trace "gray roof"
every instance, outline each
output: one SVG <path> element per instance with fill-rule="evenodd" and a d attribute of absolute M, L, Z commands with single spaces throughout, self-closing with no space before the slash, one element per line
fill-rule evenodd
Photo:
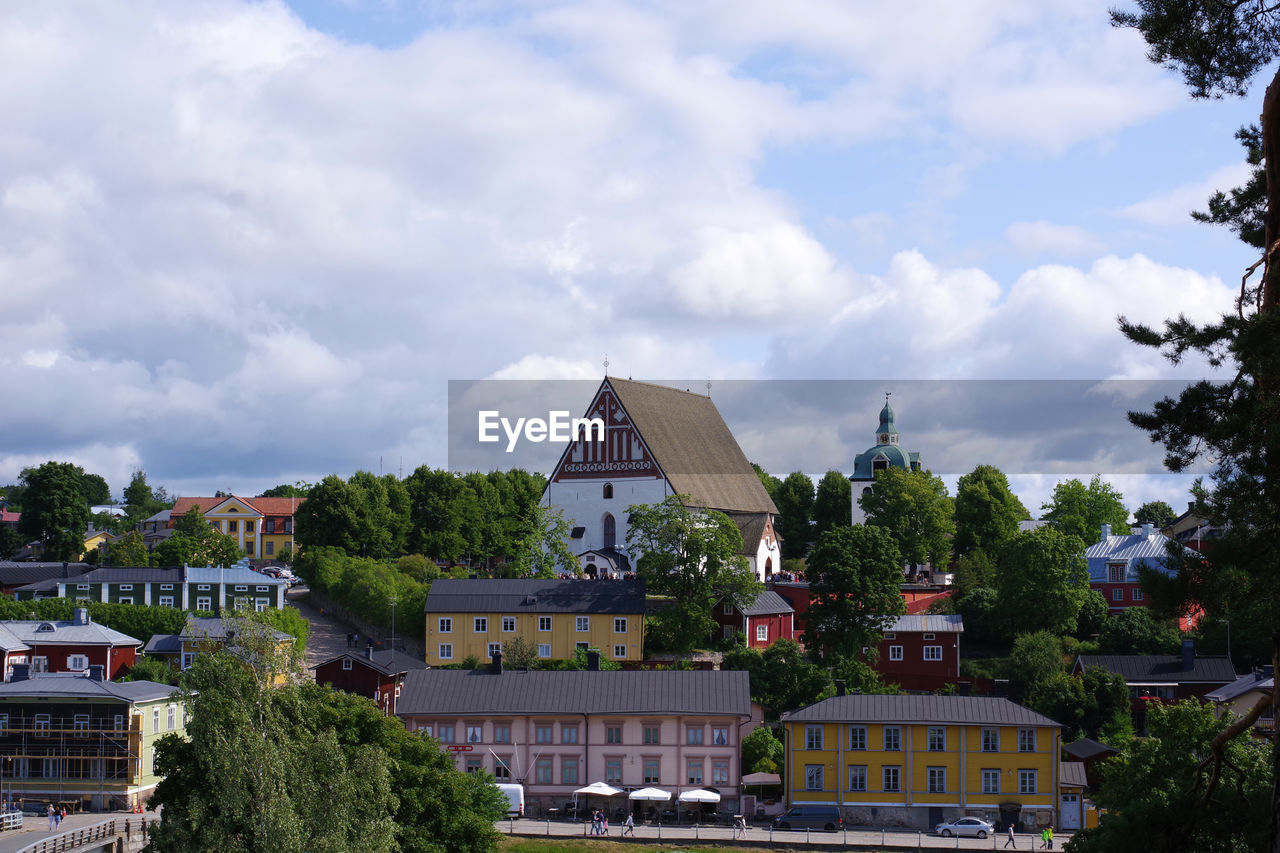
<path fill-rule="evenodd" d="M 91 567 L 84 563 L 38 562 L 24 562 L 0 561 L 0 585 L 9 586 L 34 583 L 54 578 L 62 578 L 65 574 L 69 577 L 75 577 L 89 571 Z"/>
<path fill-rule="evenodd" d="M 758 552 L 760 543 L 763 538 L 769 514 L 761 512 L 753 513 L 730 511 L 725 513 L 737 526 L 742 537 L 743 543 L 739 553 L 748 556 L 755 556 Z"/>
<path fill-rule="evenodd" d="M 1084 763 L 1076 761 L 1064 761 L 1059 763 L 1059 786 L 1087 787 L 1088 782 Z"/>
<path fill-rule="evenodd" d="M 904 632 L 962 633 L 964 629 L 962 616 L 955 614 L 916 614 L 899 616 L 885 631 Z"/>
<path fill-rule="evenodd" d="M 270 633 L 275 640 L 291 640 L 295 639 L 292 635 L 275 629 L 262 623 L 251 620 L 231 617 L 225 619 L 221 617 L 204 617 L 188 616 L 183 630 L 179 636 L 184 640 L 210 640 L 222 642 L 227 640 L 228 632 L 227 622 L 238 623 L 248 622 L 253 625 L 261 627 Z"/>
<path fill-rule="evenodd" d="M 751 616 L 784 613 L 793 613 L 794 609 L 787 600 L 772 590 L 765 590 L 749 605 L 741 610 L 742 615 Z"/>
<path fill-rule="evenodd" d="M 778 511 L 710 397 L 666 386 L 607 377 L 602 384 L 610 386 L 675 492 L 689 496 L 691 505 L 710 509 L 777 514 Z"/>
<path fill-rule="evenodd" d="M 368 658 L 362 653 L 350 652 L 330 658 L 310 668 L 314 670 L 338 660 L 349 658 L 361 664 L 387 675 L 406 673 L 411 670 L 429 668 L 425 662 L 400 651 L 387 649 L 373 652 L 372 658 Z"/>
<path fill-rule="evenodd" d="M 0 622 L 0 631 L 6 632 L 21 642 L 29 645 L 35 643 L 57 643 L 83 645 L 139 646 L 143 641 L 92 621 L 85 624 L 78 624 L 69 620 L 15 620 Z"/>
<path fill-rule="evenodd" d="M 287 582 L 245 568 L 169 567 L 106 567 L 93 570 L 72 578 L 58 577 L 20 587 L 23 591 L 40 591 L 53 589 L 60 582 L 82 584 L 107 583 L 171 583 L 180 584 L 185 582 L 198 583 L 253 584 L 262 585 L 287 586 Z"/>
<path fill-rule="evenodd" d="M 180 634 L 154 634 L 147 642 L 144 649 L 144 654 L 179 654 L 182 649 L 182 640 Z"/>
<path fill-rule="evenodd" d="M 955 724 L 982 724 L 1015 726 L 1061 726 L 1057 722 L 1004 698 L 988 697 L 921 695 L 881 695 L 849 694 L 826 699 L 804 708 L 781 715 L 782 721 L 815 722 L 889 722 Z"/>
<path fill-rule="evenodd" d="M 1121 675 L 1127 683 L 1156 683 L 1173 684 L 1193 682 L 1227 684 L 1236 681 L 1236 674 L 1230 660 L 1224 656 L 1194 656 L 1191 670 L 1184 669 L 1182 655 L 1100 655 L 1092 656 L 1080 655 L 1077 664 L 1085 669 L 1094 668 L 1103 669 Z"/>
<path fill-rule="evenodd" d="M 1233 682 L 1206 694 L 1204 698 L 1217 703 L 1232 701 L 1254 690 L 1263 691 L 1271 691 L 1274 685 L 1274 680 L 1272 667 L 1268 665 L 1238 678 Z"/>
<path fill-rule="evenodd" d="M 265 585 L 288 586 L 287 581 L 268 576 L 248 568 L 216 568 L 191 566 L 186 568 L 186 578 L 188 582 L 195 583 L 255 584 Z"/>
<path fill-rule="evenodd" d="M 640 580 L 482 579 L 439 579 L 432 582 L 424 606 L 424 613 L 484 612 L 493 613 L 578 613 L 636 614 L 645 612 L 644 582 Z"/>
<path fill-rule="evenodd" d="M 96 699 L 111 698 L 134 702 L 143 702 L 170 697 L 177 690 L 170 685 L 147 681 L 116 682 L 95 680 L 79 674 L 38 674 L 24 680 L 0 684 L 0 699 L 21 697 L 25 698 L 46 696 L 77 697 Z"/>
<path fill-rule="evenodd" d="M 1085 760 L 1097 757 L 1118 754 L 1118 749 L 1088 738 L 1082 738 L 1071 743 L 1062 745 L 1064 752 L 1076 759 Z"/>
<path fill-rule="evenodd" d="M 1157 531 L 1145 536 L 1140 532 L 1135 534 L 1112 535 L 1086 548 L 1085 556 L 1091 582 L 1100 583 L 1108 581 L 1108 563 L 1123 562 L 1127 564 L 1126 581 L 1138 581 L 1137 568 L 1142 565 L 1155 570 L 1169 572 L 1164 564 L 1170 544 L 1189 555 L 1196 553 Z"/>
<path fill-rule="evenodd" d="M 747 671 L 511 671 L 495 674 L 485 670 L 426 669 L 407 672 L 397 707 L 398 716 L 491 716 L 501 714 L 670 714 L 748 717 L 751 713 L 749 678 Z"/>

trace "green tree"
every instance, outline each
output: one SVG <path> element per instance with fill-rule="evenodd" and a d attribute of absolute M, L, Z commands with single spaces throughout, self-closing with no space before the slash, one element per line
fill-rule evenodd
<path fill-rule="evenodd" d="M 1122 746 L 1133 734 L 1128 688 L 1122 676 L 1097 668 L 1086 670 L 1083 677 L 1070 676 L 1060 671 L 1038 684 L 1031 705 L 1032 709 L 1064 725 L 1062 737 L 1065 744 L 1086 736 L 1116 746 Z"/>
<path fill-rule="evenodd" d="M 15 526 L 6 525 L 0 525 L 0 559 L 9 559 L 23 546 L 23 538 Z"/>
<path fill-rule="evenodd" d="M 859 504 L 866 514 L 866 524 L 886 529 L 897 545 L 903 559 L 912 566 L 928 563 L 945 566 L 954 527 L 954 503 L 941 479 L 928 471 L 912 471 L 892 467 L 876 473 L 875 489 L 860 498 Z"/>
<path fill-rule="evenodd" d="M 987 640 L 997 640 L 1005 637 L 1005 625 L 1000 613 L 998 592 L 992 587 L 978 587 L 971 590 L 956 602 L 955 609 L 963 618 L 966 639 Z"/>
<path fill-rule="evenodd" d="M 80 467 L 70 463 L 50 461 L 37 467 L 25 468 L 21 473 L 21 481 L 26 488 L 17 530 L 29 540 L 38 539 L 43 543 L 44 559 L 56 561 L 77 560 L 83 549 L 83 538 L 89 519 L 89 509 L 83 493 L 84 472 Z"/>
<path fill-rule="evenodd" d="M 266 490 L 259 497 L 272 497 L 305 498 L 311 485 L 303 481 L 299 481 L 294 484 L 282 484 Z"/>
<path fill-rule="evenodd" d="M 770 727 L 761 725 L 741 739 L 741 765 L 745 772 L 743 776 L 750 773 L 777 773 L 781 771 L 785 749 L 783 744 Z"/>
<path fill-rule="evenodd" d="M 953 565 L 953 595 L 958 599 L 963 598 L 975 589 L 995 586 L 996 566 L 995 560 L 983 549 L 974 548 L 956 559 Z"/>
<path fill-rule="evenodd" d="M 751 698 L 764 708 L 766 718 L 776 720 L 783 711 L 811 704 L 832 691 L 831 677 L 827 668 L 808 659 L 803 649 L 794 640 L 780 639 L 771 644 L 762 652 L 754 648 L 740 647 L 724 654 L 721 669 L 746 671 L 750 674 Z"/>
<path fill-rule="evenodd" d="M 503 658 L 504 666 L 518 670 L 525 669 L 537 669 L 539 662 L 537 644 L 523 636 L 516 636 L 503 643 Z"/>
<path fill-rule="evenodd" d="M 511 553 L 513 560 L 504 567 L 508 576 L 527 578 L 555 578 L 561 573 L 579 574 L 580 568 L 579 561 L 568 545 L 571 527 L 560 508 L 543 506 L 535 503 L 525 511 L 530 517 L 528 521 L 521 520 L 521 529 L 517 530 Z"/>
<path fill-rule="evenodd" d="M 85 473 L 82 477 L 81 487 L 85 502 L 91 506 L 111 504 L 111 491 L 106 481 L 101 475 Z"/>
<path fill-rule="evenodd" d="M 235 539 L 212 528 L 206 520 L 199 506 L 194 506 L 191 510 L 174 520 L 174 534 L 157 545 L 152 554 L 154 566 L 230 566 L 242 557 L 243 553 Z"/>
<path fill-rule="evenodd" d="M 1079 612 L 1089 591 L 1088 576 L 1081 540 L 1045 525 L 1035 530 L 1020 533 L 1006 542 L 997 561 L 997 588 L 1000 616 L 1007 636 L 1046 629 L 1056 636 L 1072 634 L 1077 628 Z"/>
<path fill-rule="evenodd" d="M 1083 543 L 1093 543 L 1100 540 L 1102 523 L 1110 524 L 1114 534 L 1125 534 L 1129 532 L 1128 513 L 1123 504 L 1123 497 L 1114 487 L 1102 480 L 1100 476 L 1094 475 L 1087 486 L 1078 479 L 1070 479 L 1056 484 L 1051 501 L 1042 505 L 1043 519 L 1065 534 L 1077 537 Z"/>
<path fill-rule="evenodd" d="M 698 510 L 687 507 L 682 495 L 674 495 L 657 504 L 633 505 L 628 508 L 630 527 L 627 537 L 628 550 L 635 557 L 637 574 L 645 582 L 647 594 L 670 597 L 670 605 L 653 615 L 651 622 L 656 632 L 674 651 L 686 650 L 709 637 L 715 626 L 711 611 L 716 602 L 727 599 L 740 609 L 753 602 L 763 589 L 741 554 L 742 538 L 737 526 L 725 514 L 710 510 Z"/>
<path fill-rule="evenodd" d="M 1167 502 L 1160 500 L 1144 502 L 1134 513 L 1134 517 L 1137 524 L 1150 523 L 1157 529 L 1161 529 L 1169 525 L 1176 518 L 1176 514 Z"/>
<path fill-rule="evenodd" d="M 1017 701 L 1032 699 L 1054 678 L 1064 671 L 1061 643 L 1057 636 L 1047 631 L 1038 631 L 1033 633 L 1021 634 L 1015 638 L 1010 655 L 1008 672 L 1010 677 L 1010 696 Z"/>
<path fill-rule="evenodd" d="M 405 485 L 391 475 L 379 476 L 359 470 L 346 482 L 331 474 L 310 489 L 306 501 L 295 510 L 296 540 L 302 548 L 327 546 L 338 547 L 350 554 L 378 559 L 401 556 L 410 527 L 410 501 Z"/>
<path fill-rule="evenodd" d="M 1266 742 L 1252 738 L 1224 738 L 1222 773 L 1205 776 L 1213 743 L 1224 736 L 1231 718 L 1215 719 L 1211 706 L 1190 699 L 1175 705 L 1149 704 L 1146 717 L 1148 737 L 1133 739 L 1123 746 L 1121 754 L 1107 763 L 1100 790 L 1092 796 L 1102 812 L 1098 827 L 1077 832 L 1066 848 L 1070 853 L 1107 853 L 1134 848 L 1157 853 L 1179 853 L 1190 850 L 1212 853 L 1238 853 L 1268 849 L 1268 828 L 1274 818 L 1270 801 L 1271 775 Z"/>
<path fill-rule="evenodd" d="M 135 530 L 130 530 L 120 538 L 111 543 L 109 553 L 109 561 L 111 566 L 140 567 L 149 566 L 149 556 L 141 535 Z"/>
<path fill-rule="evenodd" d="M 133 527 L 171 504 L 167 494 L 163 488 L 155 490 L 148 484 L 144 470 L 138 469 L 133 472 L 129 485 L 123 491 L 126 514 L 129 526 Z"/>
<path fill-rule="evenodd" d="M 1112 655 L 1154 655 L 1178 653 L 1181 647 L 1181 634 L 1169 620 L 1158 620 L 1147 607 L 1130 607 L 1107 619 L 1101 628 L 1098 641 L 1100 653 Z"/>
<path fill-rule="evenodd" d="M 1080 609 L 1077 622 L 1076 636 L 1081 639 L 1088 639 L 1101 631 L 1108 618 L 1109 610 L 1109 605 L 1102 593 L 1091 589 L 1086 595 Z"/>
<path fill-rule="evenodd" d="M 165 658 L 145 656 L 136 661 L 120 681 L 149 681 L 177 686 L 179 673 Z"/>
<path fill-rule="evenodd" d="M 775 496 L 777 490 L 781 485 L 781 480 L 765 471 L 763 467 L 753 462 L 751 466 L 772 500 Z"/>
<path fill-rule="evenodd" d="M 811 536 L 811 522 L 814 500 L 814 486 L 812 480 L 804 473 L 798 471 L 790 474 L 781 483 L 773 497 L 779 512 L 778 521 L 778 530 L 781 541 L 782 558 L 787 559 L 804 557 L 807 552 Z"/>
<path fill-rule="evenodd" d="M 407 547 L 433 558 L 456 562 L 469 553 L 478 550 L 477 544 L 471 542 L 465 531 L 479 527 L 479 503 L 475 493 L 450 472 L 421 466 L 406 479 L 405 485 L 410 497 L 411 531 Z"/>
<path fill-rule="evenodd" d="M 902 581 L 901 556 L 891 535 L 884 528 L 860 525 L 830 530 L 817 540 L 807 563 L 811 605 L 808 612 L 804 643 L 814 653 L 825 652 L 839 657 L 856 658 L 864 646 L 876 646 L 883 627 L 906 610 L 898 589 Z"/>
<path fill-rule="evenodd" d="M 841 471 L 829 470 L 818 483 L 814 500 L 812 514 L 814 523 L 813 534 L 815 538 L 825 532 L 834 528 L 851 525 L 852 514 L 852 499 L 851 482 Z"/>
<path fill-rule="evenodd" d="M 1030 517 L 1022 502 L 1012 493 L 1006 475 L 994 466 L 983 464 L 958 479 L 954 509 L 955 533 L 952 547 L 958 556 L 981 550 L 990 555 L 998 553 L 1004 542 L 1019 532 L 1019 522 Z"/>

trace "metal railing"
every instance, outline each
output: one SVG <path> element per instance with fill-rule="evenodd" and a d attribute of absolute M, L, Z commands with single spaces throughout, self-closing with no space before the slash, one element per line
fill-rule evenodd
<path fill-rule="evenodd" d="M 47 837 L 23 848 L 17 853 L 62 853 L 62 851 L 71 851 L 93 842 L 113 838 L 125 831 L 125 821 L 118 819 L 111 819 L 97 824 L 72 830 L 56 835 Z"/>

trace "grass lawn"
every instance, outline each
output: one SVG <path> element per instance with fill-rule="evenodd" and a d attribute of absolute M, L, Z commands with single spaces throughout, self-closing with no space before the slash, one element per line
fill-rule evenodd
<path fill-rule="evenodd" d="M 700 853 L 768 853 L 763 846 L 740 847 L 701 843 L 687 840 L 673 841 L 639 841 L 612 839 L 527 838 L 504 836 L 499 845 L 499 853 L 619 853 L 624 850 L 628 853 L 675 853 L 679 851 L 696 851 Z M 786 846 L 779 846 L 778 852 L 794 849 Z"/>

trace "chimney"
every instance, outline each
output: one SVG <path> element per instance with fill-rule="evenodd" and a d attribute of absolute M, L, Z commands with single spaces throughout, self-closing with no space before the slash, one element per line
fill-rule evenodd
<path fill-rule="evenodd" d="M 23 663 L 13 665 L 10 681 L 13 682 L 27 681 L 30 677 L 30 664 Z"/>
<path fill-rule="evenodd" d="M 834 681 L 836 696 L 838 697 L 846 695 L 846 681 L 842 679 L 838 679 Z"/>
<path fill-rule="evenodd" d="M 1152 522 L 1144 522 L 1141 526 L 1142 535 L 1145 537 L 1150 537 L 1154 531 Z"/>
<path fill-rule="evenodd" d="M 81 626 L 90 624 L 90 620 L 88 608 L 84 607 L 78 607 L 73 609 L 73 625 Z"/>
<path fill-rule="evenodd" d="M 1111 534 L 1111 525 L 1107 523 L 1103 523 L 1101 526 L 1101 537 L 1100 541 L 1104 542 L 1108 539 Z"/>
<path fill-rule="evenodd" d="M 105 666 L 98 664 L 94 664 L 89 667 L 88 672 L 88 676 L 90 680 L 98 682 L 104 681 Z"/>
<path fill-rule="evenodd" d="M 1007 697 L 1009 689 L 1009 679 L 994 679 L 993 685 L 994 689 L 994 695 L 997 697 Z"/>
<path fill-rule="evenodd" d="M 600 665 L 601 655 L 599 651 L 587 651 L 587 671 L 600 671 Z"/>
<path fill-rule="evenodd" d="M 1194 640 L 1186 639 L 1182 643 L 1182 671 L 1190 671 L 1194 669 L 1195 653 L 1195 649 Z"/>
<path fill-rule="evenodd" d="M 365 657 L 369 660 L 373 660 L 373 654 L 374 650 L 372 645 L 366 645 L 365 650 Z"/>
<path fill-rule="evenodd" d="M 496 650 L 493 655 L 490 667 L 490 672 L 493 674 L 502 674 L 503 670 L 502 653 L 500 650 Z"/>
<path fill-rule="evenodd" d="M 62 578 L 66 579 L 70 577 L 69 568 L 69 564 L 66 560 L 62 564 Z"/>

